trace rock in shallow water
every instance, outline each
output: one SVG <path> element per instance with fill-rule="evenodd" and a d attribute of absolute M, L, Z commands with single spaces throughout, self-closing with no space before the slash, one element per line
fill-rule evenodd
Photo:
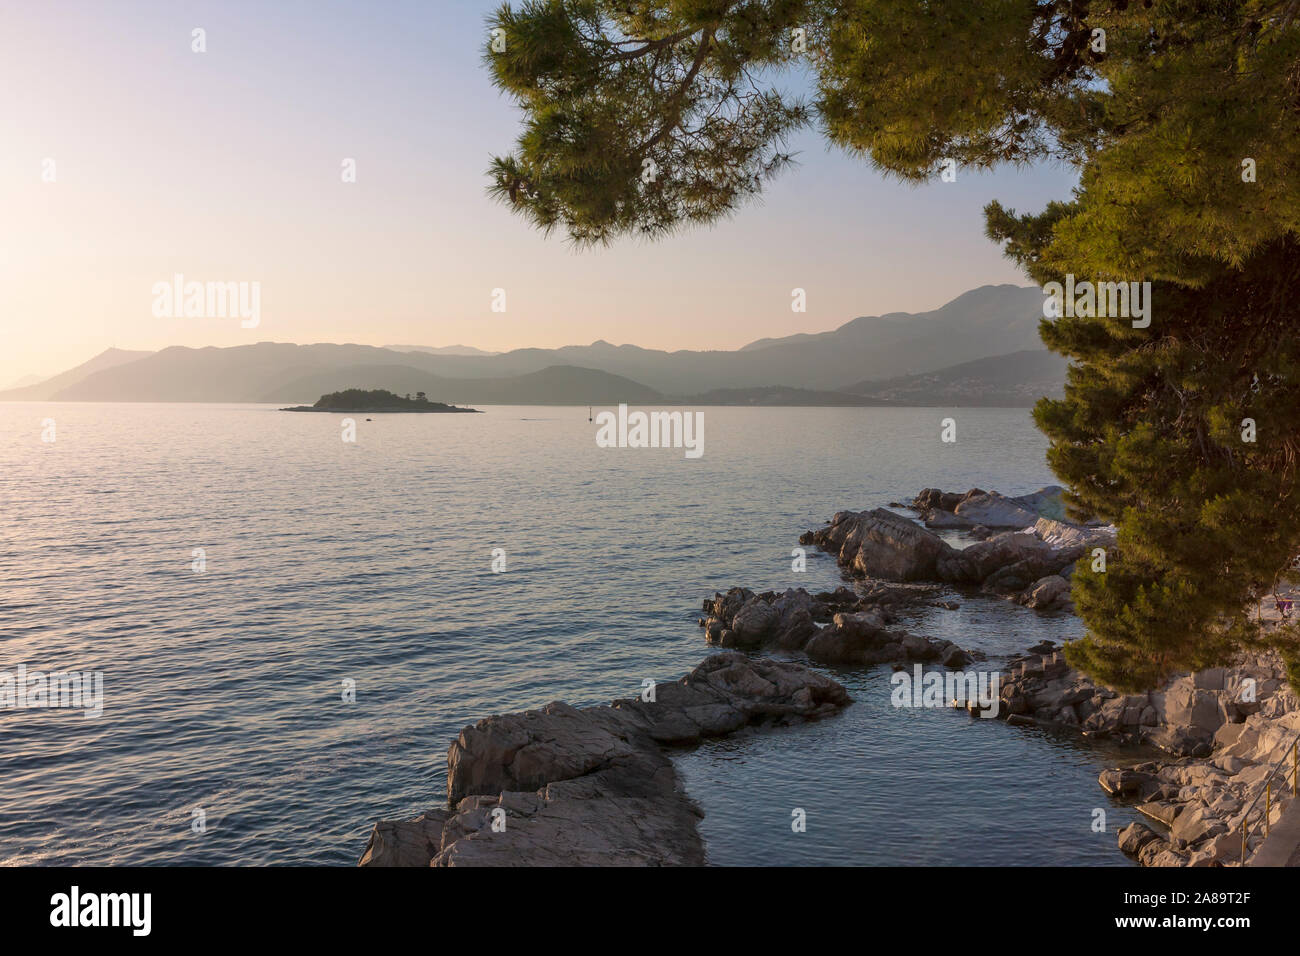
<path fill-rule="evenodd" d="M 739 646 L 772 646 L 788 651 L 802 651 L 816 662 L 836 665 L 894 663 L 941 660 L 951 667 L 963 666 L 977 658 L 948 641 L 932 639 L 886 628 L 895 621 L 890 609 L 902 604 L 928 603 L 935 590 L 925 585 L 876 583 L 859 598 L 849 589 L 815 595 L 801 589 L 756 594 L 748 589 L 733 588 L 704 602 L 704 608 L 716 615 L 707 620 L 706 636 L 726 647 L 727 635 Z M 829 621 L 831 626 L 819 628 L 816 622 Z"/>
<path fill-rule="evenodd" d="M 829 527 L 805 534 L 800 539 L 801 543 L 812 543 L 829 552 L 836 553 L 840 564 L 851 568 L 860 575 L 892 581 L 934 580 L 936 576 L 936 561 L 953 551 L 950 545 L 906 517 L 883 509 L 861 512 L 840 512 L 835 515 Z"/>
<path fill-rule="evenodd" d="M 749 724 L 786 723 L 829 716 L 851 702 L 841 684 L 797 664 L 752 658 L 732 652 L 710 656 L 682 680 L 654 687 L 654 700 L 624 699 L 610 705 L 578 709 L 558 702 L 534 711 L 490 717 L 464 729 L 448 751 L 448 792 L 452 810 L 435 810 L 411 821 L 382 821 L 376 824 L 360 866 L 542 865 L 702 865 L 704 849 L 696 828 L 701 812 L 684 792 L 663 746 L 731 733 Z"/>
<path fill-rule="evenodd" d="M 995 492 L 968 497 L 954 507 L 955 516 L 965 521 L 968 526 L 981 525 L 991 528 L 1022 528 L 1032 525 L 1039 517 L 1038 513 L 1023 505 L 1016 500 L 1007 498 Z"/>
<path fill-rule="evenodd" d="M 1096 529 L 1043 518 L 1017 504 L 1010 504 L 1024 530 L 994 534 L 986 527 L 992 520 L 980 522 L 980 540 L 965 549 L 955 548 L 930 531 L 903 516 L 884 510 L 836 513 L 825 528 L 804 533 L 799 540 L 835 554 L 840 565 L 863 577 L 892 582 L 940 582 L 956 585 L 978 585 L 984 592 L 1003 595 L 1035 608 L 1047 610 L 1069 609 L 1068 577 L 1074 565 L 1093 546 L 1102 547 L 1113 544 L 1113 529 Z M 957 504 L 958 511 L 967 506 L 974 508 L 995 499 L 998 508 L 1016 500 L 973 491 Z M 926 524 L 943 527 L 951 525 L 952 512 L 931 508 Z M 933 500 L 942 493 L 930 489 L 917 500 Z"/>

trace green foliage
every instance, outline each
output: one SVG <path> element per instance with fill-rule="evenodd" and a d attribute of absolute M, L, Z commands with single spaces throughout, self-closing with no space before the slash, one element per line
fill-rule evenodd
<path fill-rule="evenodd" d="M 787 132 L 810 121 L 809 108 L 759 84 L 763 69 L 787 61 L 791 55 L 780 42 L 806 4 L 697 2 L 635 4 L 528 0 L 516 11 L 505 5 L 491 25 L 504 32 L 505 50 L 485 53 L 496 83 L 518 101 L 526 113 L 516 155 L 495 159 L 490 169 L 491 191 L 546 231 L 561 224 L 577 243 L 603 243 L 623 233 L 657 237 L 684 223 L 705 223 L 731 211 L 741 199 L 759 194 L 763 183 L 791 161 L 782 148 Z"/>
<path fill-rule="evenodd" d="M 505 30 L 506 50 L 486 54 L 496 81 L 525 111 L 516 154 L 493 163 L 493 192 L 545 230 L 561 227 L 582 244 L 629 234 L 658 236 L 680 225 L 714 221 L 760 193 L 765 180 L 790 163 L 782 144 L 793 129 L 817 121 L 830 141 L 906 182 L 930 179 L 947 159 L 969 169 L 1056 159 L 1079 170 L 1074 194 L 1030 216 L 990 204 L 987 233 L 1037 281 L 1152 282 L 1152 323 L 1139 329 L 1123 318 L 1058 318 L 1041 326 L 1047 346 L 1074 359 L 1064 400 L 1040 403 L 1035 420 L 1050 439 L 1049 464 L 1070 487 L 1072 512 L 1115 521 L 1120 537 L 1103 575 L 1080 563 L 1074 595 L 1090 636 L 1070 647 L 1071 659 L 1107 684 L 1128 688 L 1148 687 L 1174 671 L 1223 660 L 1254 633 L 1248 607 L 1275 583 L 1300 545 L 1295 469 L 1300 443 L 1300 359 L 1290 306 L 1300 289 L 1300 0 L 992 0 L 947 4 L 924 0 L 648 0 L 531 0 L 501 9 L 490 25 Z M 776 90 L 776 72 L 798 67 L 810 70 L 818 93 L 811 106 Z M 806 30 L 807 52 L 792 49 L 794 29 Z M 1256 422 L 1256 443 L 1241 438 L 1245 418 Z M 649 159 L 659 176 L 642 176 Z"/>
<path fill-rule="evenodd" d="M 1048 347 L 1074 358 L 1063 400 L 1042 400 L 1034 412 L 1037 423 L 1051 440 L 1049 463 L 1071 489 L 1068 500 L 1074 514 L 1100 515 L 1117 522 L 1120 543 L 1104 574 L 1091 574 L 1084 560 L 1074 574 L 1074 597 L 1090 636 L 1067 649 L 1072 661 L 1107 683 L 1129 689 L 1150 686 L 1175 671 L 1225 662 L 1237 645 L 1255 635 L 1248 613 L 1259 597 L 1275 587 L 1300 543 L 1295 461 L 1300 445 L 1300 341 L 1294 334 L 1293 299 L 1300 294 L 1300 249 L 1288 238 L 1253 253 L 1243 269 L 1226 268 L 1199 288 L 1160 281 L 1154 284 L 1152 328 L 1139 331 L 1123 320 L 1060 319 L 1042 324 Z M 1255 422 L 1255 441 L 1247 441 L 1246 418 Z"/>

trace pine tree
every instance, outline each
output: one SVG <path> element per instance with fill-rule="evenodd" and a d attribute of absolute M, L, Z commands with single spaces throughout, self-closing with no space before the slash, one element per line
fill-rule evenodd
<path fill-rule="evenodd" d="M 792 130 L 817 122 L 830 142 L 905 181 L 927 181 L 951 162 L 968 169 L 1055 159 L 1074 165 L 1081 179 L 1070 197 L 1028 216 L 990 204 L 987 233 L 1038 282 L 1151 283 L 1151 322 L 1138 328 L 1125 316 L 1059 316 L 1043 322 L 1045 344 L 1073 360 L 1064 400 L 1040 402 L 1034 418 L 1050 439 L 1049 464 L 1069 486 L 1072 513 L 1116 521 L 1120 539 L 1101 574 L 1085 558 L 1074 577 L 1074 595 L 1089 636 L 1068 649 L 1072 660 L 1113 687 L 1144 688 L 1181 669 L 1219 662 L 1256 635 L 1248 613 L 1300 549 L 1295 470 L 1300 441 L 1300 360 L 1290 305 L 1300 280 L 1300 0 L 981 0 L 974 4 L 921 0 L 649 0 L 528 0 L 495 14 L 486 58 L 496 80 L 524 109 L 524 128 L 514 153 L 493 163 L 491 190 L 543 229 L 563 228 L 578 243 L 608 242 L 626 234 L 659 237 L 675 228 L 732 214 L 792 161 L 784 145 Z M 811 104 L 778 90 L 784 71 L 809 69 L 817 90 Z"/>

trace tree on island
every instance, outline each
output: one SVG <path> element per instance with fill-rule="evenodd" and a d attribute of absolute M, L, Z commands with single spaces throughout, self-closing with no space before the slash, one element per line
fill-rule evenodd
<path fill-rule="evenodd" d="M 303 407 L 293 410 L 344 411 L 475 411 L 443 403 L 429 401 L 424 392 L 419 392 L 413 400 L 408 392 L 404 398 L 384 389 L 368 390 L 353 388 L 323 395 L 310 409 Z"/>
<path fill-rule="evenodd" d="M 1050 439 L 1049 464 L 1070 488 L 1071 514 L 1115 521 L 1120 537 L 1101 574 L 1080 562 L 1072 590 L 1089 636 L 1068 646 L 1070 660 L 1103 682 L 1131 690 L 1152 686 L 1175 671 L 1224 662 L 1236 646 L 1259 635 L 1248 609 L 1278 578 L 1300 546 L 1296 469 L 1300 448 L 1300 343 L 1290 313 L 1299 288 L 1300 0 L 980 0 L 974 3 L 931 3 L 918 0 L 657 0 L 533 0 L 495 13 L 486 58 L 495 80 L 525 111 L 517 150 L 492 163 L 490 191 L 544 230 L 562 228 L 579 244 L 605 243 L 627 235 L 654 238 L 731 214 L 790 163 L 786 136 L 816 121 L 831 142 L 907 183 L 933 180 L 939 173 L 1055 159 L 1074 165 L 1081 181 L 1070 197 L 1026 216 L 992 202 L 986 209 L 987 234 L 1037 282 L 1152 282 L 1150 326 L 1136 329 L 1130 319 L 1065 315 L 1041 324 L 1045 344 L 1073 360 L 1064 399 L 1040 401 L 1034 419 Z M 812 103 L 779 92 L 772 83 L 781 71 L 806 64 L 817 85 Z"/>

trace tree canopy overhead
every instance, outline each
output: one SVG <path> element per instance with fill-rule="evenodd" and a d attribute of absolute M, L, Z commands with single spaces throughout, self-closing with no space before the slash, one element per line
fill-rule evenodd
<path fill-rule="evenodd" d="M 1300 445 L 1300 357 L 1291 302 L 1300 289 L 1300 178 L 1300 0 L 981 0 L 965 3 L 934 0 L 529 0 L 500 8 L 489 24 L 487 61 L 496 81 L 524 110 L 516 151 L 491 165 L 491 190 L 542 229 L 561 229 L 579 243 L 605 243 L 625 235 L 654 237 L 733 213 L 791 162 L 785 143 L 793 130 L 817 124 L 827 139 L 901 181 L 927 181 L 949 160 L 964 170 L 1059 159 L 1080 173 L 1074 193 L 1031 215 L 989 204 L 986 231 L 1035 281 L 1152 282 L 1153 322 L 1145 329 L 1113 316 L 1066 316 L 1043 322 L 1046 345 L 1073 359 L 1065 400 L 1040 402 L 1035 418 L 1050 440 L 1049 462 L 1070 488 L 1074 512 L 1114 520 L 1120 540 L 1105 573 L 1076 572 L 1074 594 L 1090 636 L 1072 646 L 1072 658 L 1102 680 L 1121 687 L 1148 686 L 1178 669 L 1219 661 L 1252 632 L 1243 607 L 1274 583 L 1300 545 L 1295 469 Z M 778 87 L 796 69 L 808 70 L 815 92 L 806 103 Z"/>
<path fill-rule="evenodd" d="M 1240 266 L 1253 249 L 1296 229 L 1300 215 L 1293 169 L 1300 143 L 1300 7 L 1291 0 L 1248 2 L 1103 2 L 1008 0 L 950 3 L 915 0 L 649 0 L 529 0 L 500 9 L 490 23 L 487 60 L 496 81 L 524 109 L 524 127 L 513 154 L 493 161 L 493 189 L 542 228 L 562 227 L 579 242 L 602 242 L 628 234 L 657 236 L 682 224 L 709 222 L 736 209 L 789 161 L 785 140 L 794 129 L 817 122 L 831 142 L 864 156 L 880 170 L 914 182 L 932 177 L 946 159 L 968 169 L 1057 158 L 1079 166 L 1083 186 L 1053 226 L 1052 254 L 1095 272 L 1184 282 L 1208 279 L 1217 262 Z M 810 103 L 780 91 L 782 71 L 801 65 L 810 70 L 818 93 Z M 1255 183 L 1242 183 L 1242 160 L 1250 158 L 1259 169 Z"/>

